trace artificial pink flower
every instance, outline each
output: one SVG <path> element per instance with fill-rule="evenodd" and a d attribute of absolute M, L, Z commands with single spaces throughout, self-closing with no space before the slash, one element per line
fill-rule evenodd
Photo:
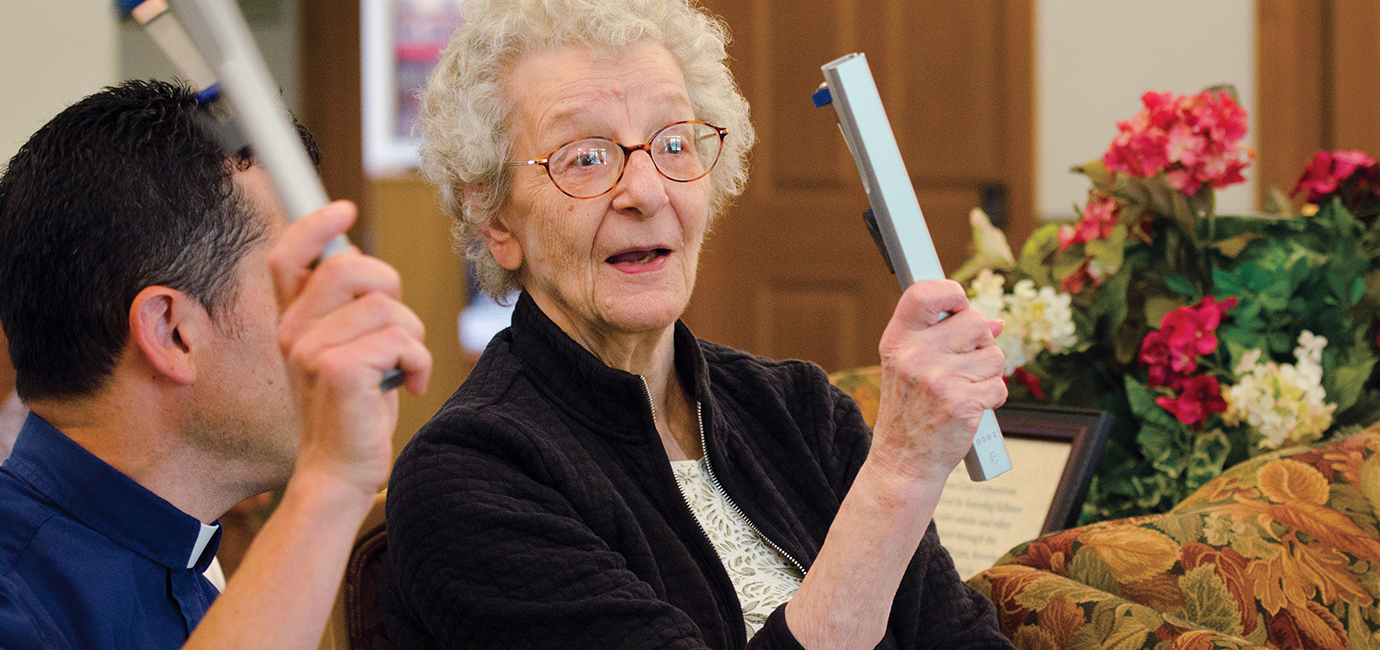
<path fill-rule="evenodd" d="M 1150 331 L 1143 340 L 1139 357 L 1141 363 L 1147 368 L 1150 387 L 1167 387 L 1177 391 L 1182 387 L 1185 377 L 1173 371 L 1170 365 L 1170 351 L 1166 337 L 1161 331 Z"/>
<path fill-rule="evenodd" d="M 1094 258 L 1088 256 L 1075 271 L 1060 281 L 1061 290 L 1067 293 L 1074 294 L 1081 292 L 1085 287 L 1090 285 L 1095 288 L 1108 278 L 1111 274 L 1093 265 Z"/>
<path fill-rule="evenodd" d="M 1306 168 L 1290 196 L 1307 189 L 1309 203 L 1319 203 L 1328 195 L 1336 192 L 1343 183 L 1355 176 L 1360 183 L 1369 185 L 1368 189 L 1374 192 L 1380 192 L 1380 168 L 1377 168 L 1375 159 L 1359 151 L 1338 151 L 1330 152 L 1318 151 Z"/>
<path fill-rule="evenodd" d="M 1102 159 L 1108 170 L 1123 172 L 1138 177 L 1149 177 L 1164 171 L 1169 186 L 1191 196 L 1205 183 L 1219 189 L 1245 180 L 1241 174 L 1254 154 L 1238 143 L 1246 134 L 1247 112 L 1225 93 L 1205 91 L 1197 95 L 1176 96 L 1171 93 L 1147 93 L 1142 97 L 1143 109 L 1133 119 L 1118 123 L 1119 133 Z"/>
<path fill-rule="evenodd" d="M 1038 400 L 1044 400 L 1046 395 L 1040 384 L 1038 376 L 1025 370 L 1024 368 L 1016 368 L 1011 377 L 1015 379 L 1031 393 L 1032 397 Z"/>
<path fill-rule="evenodd" d="M 1227 409 L 1227 405 L 1221 394 L 1219 382 L 1215 377 L 1208 375 L 1201 375 L 1187 379 L 1183 387 L 1183 392 L 1175 398 L 1163 397 L 1156 398 L 1156 404 L 1173 414 L 1184 424 L 1198 428 L 1202 427 L 1210 413 L 1223 412 Z"/>
<path fill-rule="evenodd" d="M 1196 369 L 1196 357 L 1212 353 L 1216 349 L 1218 342 L 1215 331 L 1227 309 L 1236 306 L 1238 300 L 1233 296 L 1219 304 L 1213 296 L 1206 296 L 1196 306 L 1177 309 L 1165 316 L 1161 324 L 1161 332 L 1165 334 L 1170 349 L 1171 367 L 1175 372 L 1188 373 Z"/>
<path fill-rule="evenodd" d="M 1064 278 L 1060 283 L 1060 287 L 1063 292 L 1073 294 L 1081 292 L 1086 285 L 1092 282 L 1091 274 L 1087 271 L 1090 260 L 1085 260 L 1081 267 L 1072 274 Z"/>
<path fill-rule="evenodd" d="M 1119 205 L 1114 198 L 1090 192 L 1090 197 L 1079 224 L 1062 226 L 1058 232 L 1059 250 L 1063 250 L 1075 244 L 1088 242 L 1096 239 L 1108 237 L 1119 220 Z"/>
<path fill-rule="evenodd" d="M 1219 303 L 1214 296 L 1207 296 L 1194 306 L 1176 309 L 1166 314 L 1162 319 L 1159 330 L 1148 333 L 1142 342 L 1140 360 L 1148 370 L 1152 386 L 1167 386 L 1176 389 L 1182 384 L 1183 376 L 1197 370 L 1197 357 L 1215 352 L 1218 342 L 1215 332 L 1227 310 L 1237 305 L 1237 298 L 1231 297 Z"/>

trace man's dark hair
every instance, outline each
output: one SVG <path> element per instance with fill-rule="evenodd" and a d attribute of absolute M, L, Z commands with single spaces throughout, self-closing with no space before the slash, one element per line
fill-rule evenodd
<path fill-rule="evenodd" d="M 252 164 L 245 153 L 227 153 L 199 117 L 196 96 L 188 87 L 156 81 L 131 81 L 99 92 L 62 111 L 23 145 L 0 177 L 0 316 L 16 371 L 18 394 L 25 399 L 89 396 L 103 386 L 128 340 L 129 310 L 137 293 L 154 284 L 179 290 L 200 303 L 214 317 L 238 297 L 237 264 L 265 235 L 267 225 L 235 187 L 232 174 Z M 316 153 L 308 135 L 304 137 L 315 160 Z"/>

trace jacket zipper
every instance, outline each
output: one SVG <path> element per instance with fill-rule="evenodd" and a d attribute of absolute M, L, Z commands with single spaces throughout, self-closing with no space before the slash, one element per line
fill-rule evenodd
<path fill-rule="evenodd" d="M 762 532 L 728 494 L 720 482 L 713 468 L 708 451 L 701 402 L 697 399 L 696 404 L 697 422 L 706 471 L 711 483 L 734 512 L 738 514 L 754 533 L 794 566 L 803 578 L 807 574 L 803 565 Z M 656 418 L 656 411 L 646 378 L 639 375 L 642 382 L 654 423 Z M 692 516 L 705 539 L 709 539 L 708 534 L 699 523 L 698 518 Z M 688 508 L 689 500 L 682 489 L 676 484 Z"/>
<path fill-rule="evenodd" d="M 738 621 L 743 620 L 743 612 L 741 602 L 732 583 L 731 577 L 724 566 L 707 532 L 699 521 L 690 505 L 690 501 L 679 481 L 675 479 L 674 472 L 671 472 L 673 481 L 682 497 L 681 501 L 704 542 L 720 563 L 724 578 L 728 581 L 734 604 L 738 605 Z M 747 642 L 745 625 L 729 625 L 734 640 L 739 642 L 735 647 L 745 647 Z M 654 427 L 656 420 L 656 411 L 648 383 L 645 377 L 638 375 L 643 385 Z"/>
<path fill-rule="evenodd" d="M 802 578 L 806 575 L 806 571 L 803 565 L 762 532 L 746 515 L 721 485 L 714 471 L 707 448 L 705 432 L 702 415 L 702 404 L 697 400 L 696 406 L 701 444 L 706 470 L 711 482 L 733 510 L 748 524 L 749 528 L 778 553 L 792 564 L 799 572 Z"/>

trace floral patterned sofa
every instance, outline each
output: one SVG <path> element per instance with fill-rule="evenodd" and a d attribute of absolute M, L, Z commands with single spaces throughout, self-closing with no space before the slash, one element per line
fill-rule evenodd
<path fill-rule="evenodd" d="M 1264 455 L 1233 467 L 1166 514 L 1094 524 L 1042 537 L 1014 548 L 993 567 L 968 581 L 996 603 L 1002 628 L 1020 648 L 1152 648 L 1201 650 L 1252 647 L 1380 650 L 1380 434 L 1380 428 L 1374 427 L 1353 437 Z"/>
<path fill-rule="evenodd" d="M 1380 424 L 1352 437 L 1263 455 L 1233 467 L 1165 514 L 1099 523 L 1051 534 L 1015 547 L 993 567 L 971 578 L 968 582 L 995 602 L 1003 631 L 1022 649 L 1088 648 L 1194 650 L 1254 648 L 1380 650 L 1380 428 Z M 875 417 L 876 401 L 857 370 L 834 374 L 833 382 L 858 395 L 866 418 Z"/>

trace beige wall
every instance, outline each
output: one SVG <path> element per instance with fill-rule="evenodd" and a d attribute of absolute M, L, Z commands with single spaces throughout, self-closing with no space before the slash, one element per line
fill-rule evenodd
<path fill-rule="evenodd" d="M 64 107 L 118 79 L 118 59 L 114 3 L 110 0 L 6 0 L 0 3 L 0 63 L 0 165 L 4 165 L 33 132 Z"/>
<path fill-rule="evenodd" d="M 1036 214 L 1046 218 L 1072 218 L 1072 204 L 1085 200 L 1088 183 L 1083 177 L 1069 173 L 1068 168 L 1100 157 L 1116 134 L 1116 121 L 1130 119 L 1140 108 L 1140 95 L 1149 90 L 1195 93 L 1209 86 L 1227 83 L 1236 85 L 1244 107 L 1254 115 L 1256 105 L 1255 0 L 1036 0 L 1035 37 L 1037 81 L 1036 122 Z M 1255 175 L 1247 169 L 1248 182 L 1218 193 L 1218 212 L 1237 213 L 1254 210 Z M 1246 138 L 1254 145 L 1254 128 Z"/>
<path fill-rule="evenodd" d="M 111 83 L 127 78 L 170 78 L 176 70 L 140 31 L 135 22 L 118 20 L 114 0 L 0 0 L 0 73 L 0 166 L 7 162 L 30 135 L 63 108 Z M 297 0 L 241 0 L 255 38 L 275 79 L 282 89 L 289 108 L 297 108 Z"/>
<path fill-rule="evenodd" d="M 298 96 L 297 17 L 297 0 L 241 0 L 240 4 L 256 43 L 274 80 L 281 89 L 286 104 L 290 110 L 297 112 L 300 104 Z M 125 21 L 119 25 L 117 42 L 119 74 L 121 78 L 170 78 L 176 75 L 176 69 L 133 21 Z"/>

